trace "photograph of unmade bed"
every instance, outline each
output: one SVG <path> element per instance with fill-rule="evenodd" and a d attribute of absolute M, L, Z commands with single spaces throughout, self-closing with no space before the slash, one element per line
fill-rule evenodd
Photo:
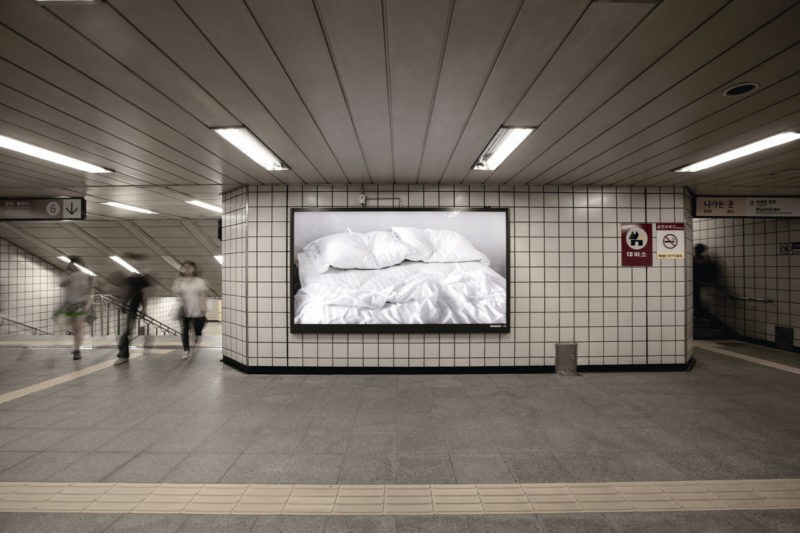
<path fill-rule="evenodd" d="M 439 328 L 445 332 L 450 327 L 502 330 L 507 327 L 507 212 L 501 209 L 493 210 L 356 210 L 296 210 L 293 214 L 293 246 L 297 277 L 293 299 L 293 329 L 301 330 L 318 326 L 386 326 Z"/>

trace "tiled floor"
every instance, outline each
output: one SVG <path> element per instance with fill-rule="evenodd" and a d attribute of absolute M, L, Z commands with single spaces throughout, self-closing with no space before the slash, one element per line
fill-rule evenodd
<path fill-rule="evenodd" d="M 100 367 L 84 376 L 75 374 L 113 358 L 113 348 L 90 350 L 81 361 L 73 362 L 65 349 L 0 347 L 0 396 L 62 375 L 75 377 L 0 403 L 0 480 L 5 502 L 69 503 L 70 491 L 89 486 L 103 494 L 71 501 L 88 507 L 126 486 L 147 491 L 147 499 L 175 484 L 206 485 L 174 502 L 184 512 L 203 510 L 194 504 L 225 504 L 204 509 L 221 515 L 153 514 L 94 509 L 92 513 L 11 512 L 0 514 L 0 531 L 208 530 L 445 531 L 703 531 L 795 531 L 800 529 L 796 481 L 783 481 L 786 493 L 770 491 L 788 510 L 744 510 L 770 499 L 751 485 L 756 480 L 796 480 L 800 475 L 800 375 L 699 349 L 695 369 L 688 373 L 604 373 L 563 376 L 552 374 L 317 376 L 244 375 L 219 363 L 220 349 L 206 348 L 195 358 L 182 362 L 179 349 L 160 343 L 123 367 Z M 331 516 L 229 515 L 237 506 L 266 504 L 264 491 L 316 491 L 321 484 Z M 374 514 L 379 496 L 384 514 L 396 490 L 412 491 L 410 504 L 431 505 L 429 515 Z M 701 505 L 718 505 L 723 511 L 630 512 L 637 506 L 663 507 Z M 740 497 L 730 498 L 702 482 L 742 480 Z M 336 516 L 337 505 L 363 505 L 367 499 L 363 516 Z M 237 491 L 236 502 L 215 502 L 205 491 Z M 744 346 L 715 347 L 760 357 L 769 348 Z M 493 504 L 512 505 L 499 516 L 484 515 Z M 664 487 L 685 487 L 693 497 L 682 499 Z M 436 514 L 448 503 L 462 505 L 453 515 Z M 451 502 L 437 491 L 463 491 Z M 293 512 L 288 493 L 279 513 Z M 600 490 L 595 504 L 581 490 Z M 544 504 L 554 504 L 557 514 L 541 514 Z M 35 483 L 56 483 L 37 490 Z M 647 487 L 636 493 L 628 492 L 630 487 Z M 562 501 L 536 501 L 539 496 Z"/>

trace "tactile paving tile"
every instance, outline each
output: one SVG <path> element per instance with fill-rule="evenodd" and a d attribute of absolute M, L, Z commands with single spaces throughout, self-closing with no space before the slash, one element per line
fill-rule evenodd
<path fill-rule="evenodd" d="M 0 512 L 203 514 L 397 515 L 470 514 L 522 514 L 545 513 L 692 511 L 713 510 L 800 509 L 800 479 L 738 480 L 596 483 L 416 485 L 306 485 L 93 483 L 46 483 L 0 482 Z"/>

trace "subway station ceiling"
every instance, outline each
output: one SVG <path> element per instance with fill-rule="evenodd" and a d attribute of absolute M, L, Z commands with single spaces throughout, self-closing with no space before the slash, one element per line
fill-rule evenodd
<path fill-rule="evenodd" d="M 154 257 L 150 270 L 174 272 L 159 256 L 165 250 L 215 270 L 216 214 L 184 203 L 194 198 L 221 206 L 220 192 L 251 184 L 441 184 L 641 186 L 686 185 L 698 193 L 800 195 L 800 141 L 699 173 L 674 173 L 673 169 L 782 131 L 800 131 L 800 2 L 782 0 L 603 1 L 571 0 L 111 0 L 97 2 L 6 0 L 0 1 L 0 133 L 113 170 L 107 174 L 84 174 L 0 148 L 0 196 L 86 196 L 89 218 L 79 223 L 0 223 L 0 235 L 48 259 L 56 251 L 86 255 L 98 273 L 109 271 L 107 252 L 137 249 Z M 291 168 L 283 171 L 265 171 L 212 131 L 213 127 L 246 126 Z M 471 170 L 475 161 L 501 125 L 537 128 L 496 171 Z M 135 214 L 102 204 L 113 200 L 157 211 L 158 215 Z M 737 97 L 723 95 L 724 89 L 742 82 L 756 83 L 758 89 Z"/>

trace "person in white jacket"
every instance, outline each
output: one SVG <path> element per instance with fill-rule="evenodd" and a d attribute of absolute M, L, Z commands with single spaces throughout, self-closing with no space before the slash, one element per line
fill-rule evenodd
<path fill-rule="evenodd" d="M 189 327 L 192 326 L 195 334 L 195 342 L 194 351 L 196 352 L 200 344 L 202 332 L 206 319 L 206 299 L 208 287 L 205 281 L 198 276 L 196 264 L 191 261 L 184 261 L 181 266 L 181 276 L 176 279 L 172 286 L 172 291 L 179 300 L 178 318 L 181 324 L 181 335 L 184 353 L 181 359 L 188 359 L 192 354 L 189 341 Z"/>
<path fill-rule="evenodd" d="M 64 289 L 64 301 L 62 305 L 56 312 L 56 316 L 63 315 L 68 319 L 70 329 L 73 335 L 73 360 L 82 359 L 80 350 L 84 335 L 84 325 L 91 312 L 92 302 L 91 298 L 92 282 L 91 277 L 79 269 L 77 265 L 82 265 L 83 261 L 78 256 L 72 256 L 67 267 L 68 274 L 64 278 L 60 284 Z"/>

